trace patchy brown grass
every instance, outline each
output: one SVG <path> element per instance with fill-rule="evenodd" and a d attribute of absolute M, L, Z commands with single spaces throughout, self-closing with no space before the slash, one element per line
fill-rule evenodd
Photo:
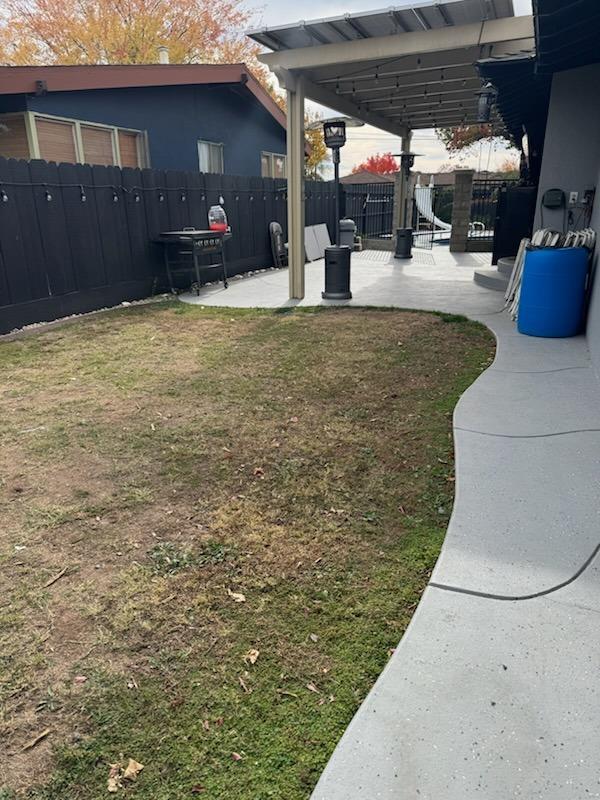
<path fill-rule="evenodd" d="M 122 753 L 147 765 L 129 794 L 153 800 L 187 798 L 192 791 L 207 797 L 306 799 L 330 751 L 407 624 L 439 550 L 452 501 L 451 412 L 458 396 L 490 360 L 493 342 L 484 328 L 456 318 L 420 313 L 353 309 L 286 313 L 207 311 L 169 303 L 85 320 L 26 339 L 0 344 L 0 582 L 0 798 L 12 791 L 38 798 L 99 798 L 105 796 L 108 767 Z M 30 750 L 24 746 L 46 728 L 51 733 Z M 256 665 L 243 660 L 250 648 L 261 651 Z"/>

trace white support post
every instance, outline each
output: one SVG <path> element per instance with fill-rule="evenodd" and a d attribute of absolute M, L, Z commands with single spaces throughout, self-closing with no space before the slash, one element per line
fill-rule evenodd
<path fill-rule="evenodd" d="M 287 204 L 288 214 L 288 251 L 289 273 L 289 291 L 290 299 L 303 299 L 305 292 L 305 253 L 304 230 L 305 215 L 304 204 L 304 91 L 303 80 L 301 76 L 292 81 L 287 82 L 287 170 L 288 196 Z"/>

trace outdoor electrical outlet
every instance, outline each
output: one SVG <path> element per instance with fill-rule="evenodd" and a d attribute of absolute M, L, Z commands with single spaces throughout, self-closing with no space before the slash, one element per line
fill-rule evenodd
<path fill-rule="evenodd" d="M 569 204 L 572 205 L 576 205 L 578 201 L 579 196 L 577 191 L 571 191 L 569 197 Z"/>

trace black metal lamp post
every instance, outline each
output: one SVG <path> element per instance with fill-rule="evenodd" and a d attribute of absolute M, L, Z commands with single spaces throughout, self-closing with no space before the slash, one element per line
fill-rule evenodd
<path fill-rule="evenodd" d="M 325 145 L 332 150 L 332 156 L 334 167 L 335 199 L 335 245 L 340 245 L 340 226 L 339 222 L 340 214 L 340 189 L 339 178 L 340 150 L 344 145 L 346 141 L 346 121 L 343 119 L 334 119 L 323 122 L 324 136 Z"/>
<path fill-rule="evenodd" d="M 332 150 L 332 158 L 334 166 L 335 216 L 334 245 L 325 249 L 325 289 L 322 293 L 323 299 L 351 299 L 350 280 L 351 248 L 340 244 L 340 183 L 339 178 L 340 150 L 346 142 L 346 127 L 357 127 L 365 124 L 355 119 L 342 117 L 329 119 L 314 123 L 309 127 L 316 128 L 319 124 L 323 124 L 324 139 L 326 146 Z"/>

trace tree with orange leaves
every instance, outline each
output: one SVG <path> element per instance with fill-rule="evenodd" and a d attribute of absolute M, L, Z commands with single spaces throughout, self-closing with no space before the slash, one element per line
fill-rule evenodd
<path fill-rule="evenodd" d="M 395 173 L 399 171 L 399 167 L 398 163 L 392 154 L 387 153 L 372 155 L 352 169 L 352 174 L 359 172 L 365 171 L 382 175 L 387 175 Z"/>
<path fill-rule="evenodd" d="M 158 46 L 168 46 L 172 63 L 226 63 L 247 62 L 257 77 L 267 81 L 268 70 L 256 60 L 259 48 L 242 33 L 251 16 L 238 0 L 4 0 L 2 22 L 0 26 L 0 62 L 10 65 L 35 64 L 124 64 L 156 63 Z"/>

